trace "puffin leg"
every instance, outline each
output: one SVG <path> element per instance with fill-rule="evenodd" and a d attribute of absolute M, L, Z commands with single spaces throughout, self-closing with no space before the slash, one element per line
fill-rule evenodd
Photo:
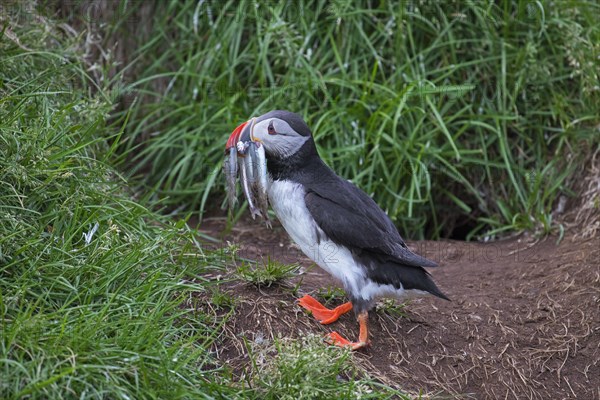
<path fill-rule="evenodd" d="M 344 347 L 350 347 L 353 351 L 364 347 L 369 344 L 368 337 L 368 311 L 363 311 L 358 316 L 358 320 L 360 329 L 359 334 L 359 338 L 357 342 L 351 342 L 344 338 L 336 332 L 331 332 L 329 335 L 329 343 L 337 346 Z"/>
<path fill-rule="evenodd" d="M 338 320 L 340 316 L 352 310 L 352 304 L 349 302 L 343 304 L 333 309 L 328 309 L 315 299 L 308 295 L 306 295 L 298 300 L 299 305 L 311 312 L 314 317 L 322 324 L 330 324 Z"/>

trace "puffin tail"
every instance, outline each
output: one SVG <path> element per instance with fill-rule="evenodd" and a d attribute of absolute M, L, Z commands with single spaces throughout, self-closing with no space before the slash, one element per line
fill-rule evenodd
<path fill-rule="evenodd" d="M 406 290 L 417 290 L 427 292 L 435 296 L 446 300 L 451 301 L 437 286 L 427 271 L 423 268 L 419 266 L 413 266 L 391 262 L 377 265 L 369 274 L 370 279 L 381 284 L 391 284 L 397 287 L 401 287 Z"/>
<path fill-rule="evenodd" d="M 431 278 L 429 273 L 425 271 L 427 275 L 427 281 L 428 279 L 427 287 L 426 291 L 432 294 L 437 297 L 441 298 L 448 301 L 452 300 L 444 294 L 437 286 L 433 280 Z"/>

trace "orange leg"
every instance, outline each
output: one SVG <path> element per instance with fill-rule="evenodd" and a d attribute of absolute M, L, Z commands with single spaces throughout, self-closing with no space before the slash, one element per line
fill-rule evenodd
<path fill-rule="evenodd" d="M 353 351 L 364 347 L 369 344 L 368 337 L 368 312 L 364 311 L 358 315 L 358 320 L 360 329 L 358 342 L 351 342 L 344 338 L 336 332 L 329 333 L 329 342 L 337 346 L 344 347 L 350 347 Z"/>
<path fill-rule="evenodd" d="M 305 296 L 298 300 L 299 305 L 311 312 L 314 317 L 322 324 L 329 324 L 334 322 L 338 320 L 340 316 L 352 310 L 352 304 L 348 302 L 341 305 L 332 310 L 327 308 L 320 303 L 315 299 L 309 295 L 305 295 Z"/>

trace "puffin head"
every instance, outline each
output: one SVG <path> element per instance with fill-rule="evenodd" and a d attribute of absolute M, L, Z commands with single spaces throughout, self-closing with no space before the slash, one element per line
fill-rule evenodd
<path fill-rule="evenodd" d="M 226 151 L 235 146 L 240 154 L 244 155 L 245 149 L 244 144 L 250 141 L 256 142 L 263 145 L 268 158 L 284 159 L 296 154 L 307 141 L 312 141 L 312 136 L 309 127 L 299 115 L 288 111 L 278 110 L 274 110 L 245 122 L 238 126 L 230 136 L 226 146 Z"/>

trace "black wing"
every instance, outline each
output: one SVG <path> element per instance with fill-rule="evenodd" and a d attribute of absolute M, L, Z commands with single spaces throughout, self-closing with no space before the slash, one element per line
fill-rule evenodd
<path fill-rule="evenodd" d="M 436 263 L 413 253 L 408 248 L 390 219 L 378 205 L 365 193 L 349 182 L 340 178 L 331 171 L 333 176 L 305 185 L 306 189 L 305 199 L 307 208 L 318 225 L 330 239 L 355 251 L 371 252 L 390 261 L 406 265 L 418 267 L 437 267 Z"/>

